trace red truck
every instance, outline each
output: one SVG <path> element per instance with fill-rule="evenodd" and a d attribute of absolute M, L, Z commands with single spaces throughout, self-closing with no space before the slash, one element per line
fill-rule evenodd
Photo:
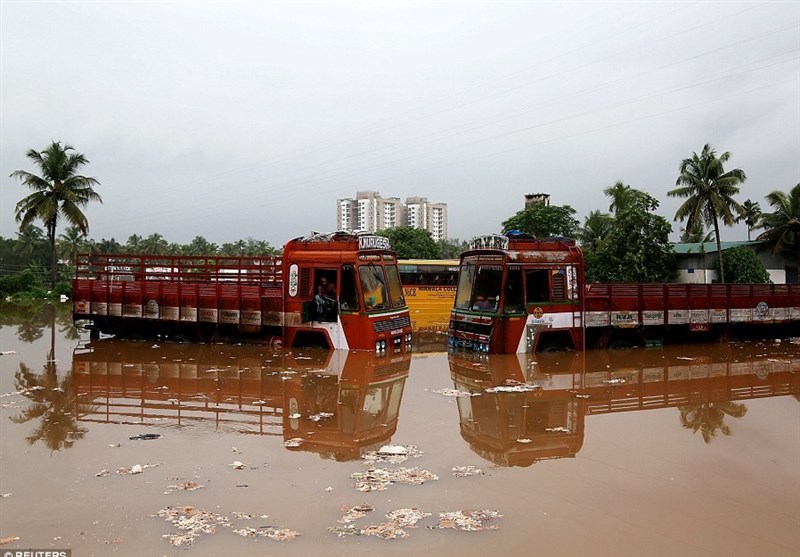
<path fill-rule="evenodd" d="M 396 256 L 385 237 L 338 232 L 330 234 L 314 234 L 288 241 L 281 257 L 208 257 L 84 254 L 78 255 L 73 283 L 73 319 L 91 321 L 90 327 L 95 338 L 102 332 L 124 338 L 166 338 L 220 342 L 250 340 L 296 347 L 316 346 L 331 349 L 373 350 L 379 352 L 411 349 L 411 323 L 399 276 Z"/>
<path fill-rule="evenodd" d="M 574 240 L 559 238 L 536 239 L 521 235 L 492 235 L 476 239 L 470 249 L 461 255 L 459 281 L 448 330 L 450 348 L 489 353 L 519 353 L 535 351 L 568 350 L 656 345 L 669 342 L 707 341 L 742 337 L 773 338 L 800 336 L 800 285 L 746 284 L 589 284 L 585 282 L 583 252 Z"/>

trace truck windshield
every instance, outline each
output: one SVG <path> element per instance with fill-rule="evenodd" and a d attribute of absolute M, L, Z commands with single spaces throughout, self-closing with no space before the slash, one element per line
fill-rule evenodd
<path fill-rule="evenodd" d="M 499 303 L 502 286 L 503 267 L 498 265 L 483 265 L 478 267 L 478 271 L 476 277 L 473 292 L 472 309 L 476 311 L 485 311 L 492 312 L 498 310 Z"/>
<path fill-rule="evenodd" d="M 386 282 L 384 275 L 383 269 L 380 265 L 370 264 L 368 265 L 363 265 L 359 267 L 359 274 L 364 301 L 367 311 L 386 309 L 388 308 L 388 300 Z"/>
<path fill-rule="evenodd" d="M 476 266 L 473 264 L 466 264 L 461 266 L 459 274 L 456 296 L 455 307 L 459 309 L 469 309 L 472 295 L 472 291 L 476 274 Z"/>
<path fill-rule="evenodd" d="M 390 296 L 393 307 L 401 307 L 405 305 L 405 302 L 401 283 L 397 266 L 393 265 L 387 265 L 385 268 Z"/>

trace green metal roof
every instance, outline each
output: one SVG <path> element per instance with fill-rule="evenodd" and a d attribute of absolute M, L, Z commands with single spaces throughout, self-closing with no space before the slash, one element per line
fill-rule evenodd
<path fill-rule="evenodd" d="M 676 243 L 672 245 L 676 254 L 689 254 L 712 253 L 717 253 L 717 248 L 715 240 L 710 242 L 696 243 Z M 755 241 L 724 241 L 720 243 L 721 250 L 747 245 L 755 247 L 761 244 L 763 242 Z"/>

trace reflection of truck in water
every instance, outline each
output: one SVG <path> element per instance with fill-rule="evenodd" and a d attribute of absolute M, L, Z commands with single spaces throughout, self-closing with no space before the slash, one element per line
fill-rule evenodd
<path fill-rule="evenodd" d="M 73 286 L 73 318 L 91 320 L 95 337 L 100 332 L 124 338 L 167 337 L 190 340 L 219 341 L 249 339 L 294 347 L 318 346 L 330 349 L 403 350 L 411 344 L 411 324 L 399 277 L 396 257 L 386 238 L 340 232 L 326 235 L 317 234 L 288 241 L 281 257 L 197 257 L 91 254 L 77 256 Z"/>
<path fill-rule="evenodd" d="M 616 412 L 627 412 L 674 407 L 678 408 L 683 426 L 712 436 L 722 427 L 726 414 L 735 418 L 747 411 L 740 401 L 758 398 L 800 394 L 800 356 L 795 352 L 752 355 L 746 346 L 670 346 L 652 350 L 566 352 L 513 355 L 484 355 L 466 352 L 449 354 L 451 375 L 455 388 L 466 395 L 457 398 L 461 435 L 479 456 L 500 466 L 527 466 L 544 459 L 573 457 L 582 449 L 587 416 Z"/>
<path fill-rule="evenodd" d="M 159 426 L 198 426 L 256 435 L 279 436 L 297 446 L 291 450 L 318 452 L 324 458 L 351 460 L 388 442 L 396 430 L 403 390 L 410 366 L 411 353 L 377 355 L 364 351 L 337 351 L 307 350 L 302 353 L 274 352 L 256 346 L 204 345 L 171 345 L 167 343 L 155 347 L 114 339 L 104 339 L 78 347 L 73 356 L 72 386 L 91 411 L 80 416 L 81 421 Z"/>
<path fill-rule="evenodd" d="M 471 249 L 461 254 L 459 280 L 448 330 L 450 346 L 456 349 L 488 353 L 516 353 L 553 350 L 658 345 L 668 342 L 710 341 L 737 337 L 782 338 L 800 335 L 800 284 L 586 284 L 583 252 L 574 240 L 559 238 L 538 239 L 519 234 L 476 238 Z"/>

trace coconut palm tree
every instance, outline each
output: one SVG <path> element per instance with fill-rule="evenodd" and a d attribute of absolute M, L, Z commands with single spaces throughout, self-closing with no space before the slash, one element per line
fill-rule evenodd
<path fill-rule="evenodd" d="M 143 239 L 140 246 L 142 253 L 149 255 L 164 255 L 168 253 L 169 243 L 160 233 L 151 233 L 148 237 Z"/>
<path fill-rule="evenodd" d="M 686 429 L 690 429 L 695 433 L 700 430 L 704 442 L 708 444 L 715 438 L 718 431 L 729 437 L 733 431 L 724 422 L 724 417 L 741 418 L 747 413 L 747 407 L 743 404 L 731 401 L 727 402 L 708 403 L 679 407 L 681 425 Z"/>
<path fill-rule="evenodd" d="M 787 193 L 775 190 L 766 196 L 774 212 L 762 214 L 762 225 L 767 230 L 758 236 L 756 240 L 763 240 L 773 247 L 773 253 L 778 254 L 782 253 L 794 257 L 800 266 L 800 182 Z"/>
<path fill-rule="evenodd" d="M 731 156 L 730 152 L 725 152 L 718 156 L 708 143 L 699 155 L 695 152 L 692 157 L 684 159 L 679 165 L 679 175 L 676 181 L 677 188 L 667 192 L 668 196 L 688 198 L 676 211 L 675 220 L 687 221 L 686 229 L 693 230 L 697 221 L 714 228 L 720 271 L 720 282 L 725 282 L 720 241 L 720 221 L 727 226 L 732 226 L 735 222 L 734 213 L 739 214 L 743 213 L 743 207 L 732 197 L 739 193 L 739 185 L 747 179 L 743 170 L 738 168 L 725 172 L 724 165 Z"/>
<path fill-rule="evenodd" d="M 578 231 L 577 237 L 585 250 L 595 250 L 610 231 L 613 225 L 613 220 L 611 216 L 598 210 L 590 212 L 588 216 L 585 218 L 583 226 Z"/>
<path fill-rule="evenodd" d="M 32 224 L 24 226 L 20 226 L 19 231 L 16 233 L 17 237 L 15 251 L 21 255 L 31 257 L 38 251 L 43 251 L 46 241 L 44 234 L 42 229 Z"/>
<path fill-rule="evenodd" d="M 59 237 L 57 242 L 58 252 L 62 258 L 70 261 L 74 261 L 77 254 L 88 250 L 88 242 L 85 235 L 77 227 L 71 226 L 66 229 Z"/>
<path fill-rule="evenodd" d="M 735 219 L 737 223 L 743 222 L 746 224 L 748 233 L 748 241 L 751 241 L 751 231 L 756 228 L 758 228 L 762 215 L 759 204 L 749 199 L 742 203 L 743 212 Z"/>
<path fill-rule="evenodd" d="M 696 222 L 693 229 L 681 228 L 681 232 L 680 241 L 686 243 L 706 243 L 712 241 L 713 237 L 713 230 L 706 233 L 702 222 Z"/>
<path fill-rule="evenodd" d="M 638 190 L 634 189 L 629 185 L 624 184 L 621 180 L 615 183 L 615 184 L 604 189 L 603 193 L 612 200 L 608 210 L 616 214 L 629 205 L 634 198 L 642 193 Z"/>
<path fill-rule="evenodd" d="M 56 232 L 61 217 L 85 234 L 88 234 L 88 221 L 81 209 L 91 201 L 102 201 L 101 197 L 93 188 L 99 184 L 97 179 L 78 174 L 79 170 L 89 162 L 84 155 L 76 152 L 73 147 L 53 141 L 46 149 L 40 152 L 32 149 L 25 155 L 38 167 L 41 176 L 22 170 L 12 172 L 11 177 L 19 179 L 23 185 L 34 191 L 16 204 L 16 221 L 20 223 L 20 228 L 25 227 L 36 219 L 41 220 L 45 227 L 51 251 L 52 286 L 55 287 L 57 273 Z"/>

